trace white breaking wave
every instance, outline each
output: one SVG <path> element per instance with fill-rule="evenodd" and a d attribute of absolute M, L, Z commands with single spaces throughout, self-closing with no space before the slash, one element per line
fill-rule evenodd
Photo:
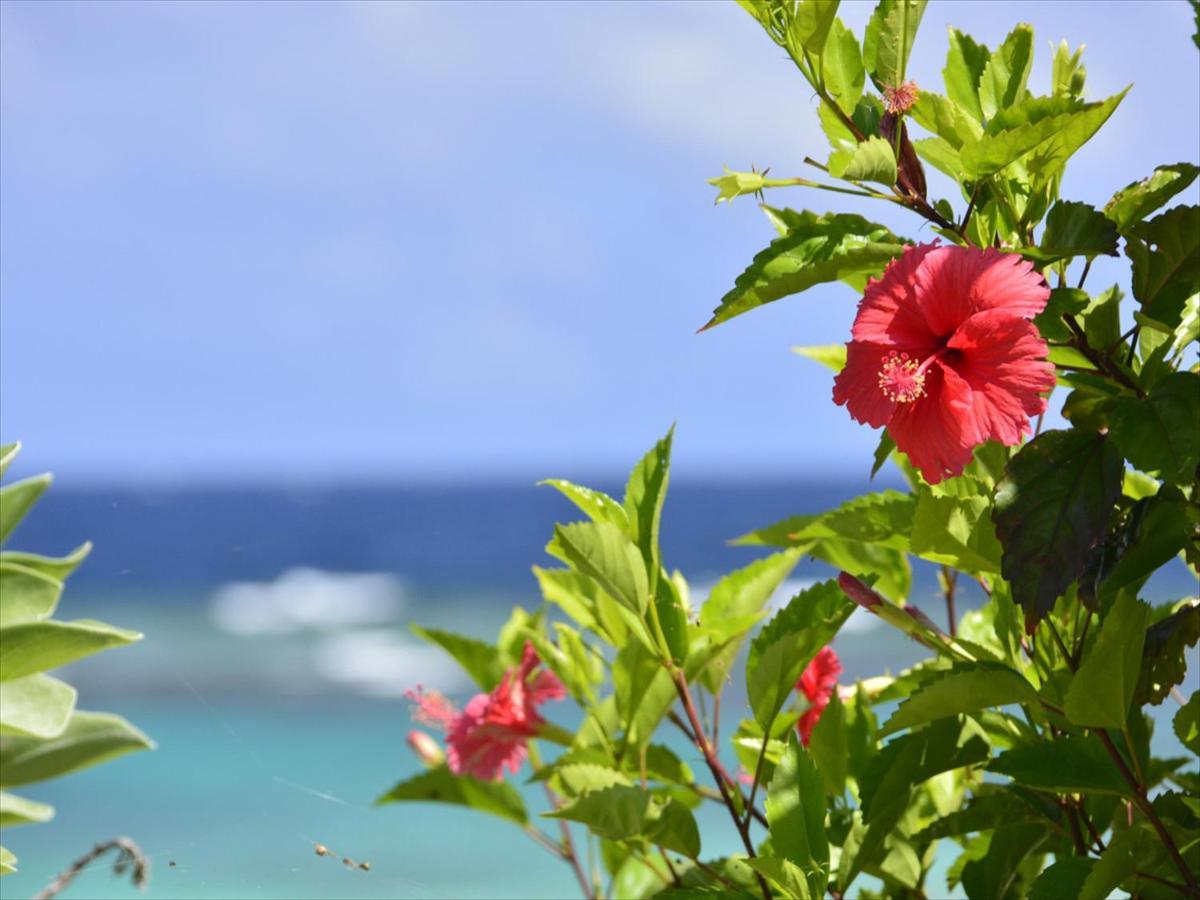
<path fill-rule="evenodd" d="M 223 586 L 214 593 L 210 603 L 210 613 L 216 625 L 226 632 L 241 635 L 276 635 L 308 630 L 328 630 L 346 626 L 379 624 L 396 621 L 405 604 L 403 583 L 393 575 L 378 573 L 359 574 L 333 573 L 310 568 L 295 568 L 286 571 L 272 582 L 235 582 Z"/>

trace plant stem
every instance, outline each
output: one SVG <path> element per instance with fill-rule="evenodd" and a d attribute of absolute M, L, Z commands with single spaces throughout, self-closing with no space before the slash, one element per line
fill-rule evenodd
<path fill-rule="evenodd" d="M 695 744 L 701 752 L 722 795 L 722 798 L 749 857 L 756 858 L 756 852 L 749 834 L 749 829 L 739 814 L 726 781 L 728 777 L 720 763 L 702 728 L 683 672 L 673 665 L 669 670 L 678 695 L 681 701 L 695 737 Z M 773 896 L 763 876 L 755 872 L 764 900 L 773 900 Z"/>
<path fill-rule="evenodd" d="M 764 732 L 763 740 L 760 749 L 757 760 L 749 797 L 747 804 L 747 810 L 744 824 L 748 826 L 762 771 L 763 764 L 765 760 L 765 753 L 770 737 L 770 726 Z"/>
<path fill-rule="evenodd" d="M 111 849 L 117 848 L 120 852 L 114 864 L 114 874 L 121 875 L 127 867 L 132 867 L 132 883 L 139 889 L 143 889 L 148 881 L 150 864 L 148 859 L 138 845 L 130 838 L 120 837 L 96 844 L 91 850 L 80 857 L 65 871 L 60 874 L 39 893 L 35 895 L 34 900 L 51 900 L 70 885 L 75 878 L 91 863 Z"/>
<path fill-rule="evenodd" d="M 1085 264 L 1080 277 L 1079 281 L 1077 285 L 1077 289 L 1082 289 L 1090 270 L 1092 262 L 1092 257 L 1085 258 Z"/>
<path fill-rule="evenodd" d="M 1075 336 L 1072 345 L 1100 370 L 1120 384 L 1134 391 L 1140 398 L 1144 398 L 1145 394 L 1141 387 L 1131 380 L 1127 374 L 1108 357 L 1092 348 L 1088 342 L 1086 334 L 1075 318 L 1070 315 L 1063 315 L 1063 321 Z"/>
<path fill-rule="evenodd" d="M 948 620 L 948 632 L 951 638 L 956 638 L 957 622 L 955 596 L 958 572 L 950 567 L 943 564 L 941 568 L 943 579 L 943 584 Z"/>

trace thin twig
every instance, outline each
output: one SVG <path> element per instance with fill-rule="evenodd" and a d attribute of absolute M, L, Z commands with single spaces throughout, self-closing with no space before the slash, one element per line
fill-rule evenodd
<path fill-rule="evenodd" d="M 1099 369 L 1123 386 L 1133 390 L 1139 397 L 1144 398 L 1145 394 L 1141 387 L 1131 380 L 1127 374 L 1108 357 L 1095 350 L 1088 342 L 1086 334 L 1074 317 L 1070 315 L 1063 315 L 1063 321 L 1072 332 L 1075 339 L 1071 344 Z"/>
<path fill-rule="evenodd" d="M 957 622 L 955 596 L 958 572 L 943 564 L 941 568 L 943 577 L 943 585 L 948 621 L 948 632 L 951 638 L 956 638 Z"/>
<path fill-rule="evenodd" d="M 149 879 L 150 862 L 141 849 L 131 838 L 119 837 L 95 845 L 91 850 L 80 857 L 65 871 L 59 875 L 39 893 L 35 895 L 34 900 L 51 900 L 71 884 L 74 879 L 91 863 L 114 847 L 120 851 L 113 863 L 113 871 L 115 875 L 120 876 L 130 869 L 132 884 L 139 889 L 144 889 Z"/>
<path fill-rule="evenodd" d="M 1092 263 L 1092 257 L 1085 258 L 1085 264 L 1080 277 L 1079 281 L 1077 285 L 1077 289 L 1082 289 L 1091 267 Z"/>
<path fill-rule="evenodd" d="M 562 842 L 558 850 L 560 856 L 570 864 L 583 892 L 584 897 L 591 900 L 595 897 L 594 888 L 579 859 L 567 821 L 559 818 L 560 831 L 562 836 Z M 542 782 L 548 800 L 553 810 L 557 811 L 561 805 L 556 794 L 547 782 Z"/>

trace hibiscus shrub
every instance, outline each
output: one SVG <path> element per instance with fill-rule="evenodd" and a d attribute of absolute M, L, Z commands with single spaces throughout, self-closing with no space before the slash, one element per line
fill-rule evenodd
<path fill-rule="evenodd" d="M 775 552 L 718 581 L 703 604 L 693 604 L 684 576 L 665 567 L 657 537 L 669 472 L 670 434 L 634 468 L 622 501 L 567 482 L 551 481 L 587 518 L 557 527 L 546 551 L 564 567 L 534 570 L 546 602 L 535 612 L 516 611 L 494 645 L 449 633 L 418 630 L 461 663 L 482 691 L 459 710 L 437 692 L 413 691 L 415 718 L 446 735 L 413 732 L 409 741 L 428 771 L 399 784 L 381 800 L 454 802 L 509 819 L 573 868 L 584 896 L 924 896 L 935 859 L 968 897 L 1104 897 L 1118 888 L 1140 897 L 1198 896 L 1200 861 L 1200 693 L 1181 694 L 1188 650 L 1200 637 L 1200 598 L 1150 606 L 1138 594 L 1162 566 L 1200 565 L 1200 381 L 1194 352 L 1200 333 L 1200 209 L 1167 205 L 1200 175 L 1194 163 L 1167 164 L 1121 190 L 1101 209 L 1058 197 L 1065 164 L 1114 113 L 1124 94 L 1089 102 L 1079 50 L 1057 47 L 1047 96 L 1029 91 L 1033 29 L 1021 24 L 993 51 L 952 28 L 942 95 L 908 82 L 905 71 L 925 5 L 921 0 L 882 0 L 860 40 L 836 18 L 837 0 L 739 0 L 797 66 L 816 98 L 831 152 L 815 179 L 729 171 L 713 181 L 722 200 L 796 185 L 859 195 L 911 210 L 940 237 L 921 245 L 857 215 L 762 207 L 779 235 L 734 282 L 706 328 L 822 283 L 845 282 L 861 297 L 845 346 L 800 348 L 835 371 L 831 396 L 857 423 L 883 429 L 872 472 L 892 458 L 909 487 L 864 495 L 824 514 L 796 516 L 740 539 Z M 929 658 L 904 673 L 837 687 L 840 664 L 828 644 L 855 608 L 865 609 L 928 648 Z M 909 603 L 912 557 L 938 566 L 947 609 L 944 629 Z M 836 576 L 797 593 L 759 628 L 771 595 L 806 554 L 831 565 Z M 1093 294 L 1084 289 L 1094 257 L 1124 253 L 1132 268 L 1132 304 L 1116 286 Z M 743 665 L 747 716 L 721 741 L 721 694 Z M 702 848 L 696 812 L 707 802 L 724 808 L 730 831 Z M 513 780 L 529 760 L 528 782 L 544 789 L 548 811 L 535 820 Z M 956 183 L 959 202 L 929 198 L 927 163 Z M 543 704 L 567 698 L 577 706 L 572 731 L 543 718 Z M 980 587 L 983 606 L 958 615 L 955 595 L 966 582 Z M 1059 385 L 1063 427 L 1041 428 Z M 1149 711 L 1173 695 L 1180 708 Z"/>

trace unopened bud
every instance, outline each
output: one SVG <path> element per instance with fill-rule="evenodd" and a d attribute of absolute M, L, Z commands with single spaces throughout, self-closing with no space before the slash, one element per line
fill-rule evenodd
<path fill-rule="evenodd" d="M 429 768 L 434 768 L 442 764 L 445 759 L 445 754 L 441 747 L 435 739 L 426 733 L 419 730 L 413 730 L 408 733 L 406 740 L 409 746 L 424 765 Z"/>

